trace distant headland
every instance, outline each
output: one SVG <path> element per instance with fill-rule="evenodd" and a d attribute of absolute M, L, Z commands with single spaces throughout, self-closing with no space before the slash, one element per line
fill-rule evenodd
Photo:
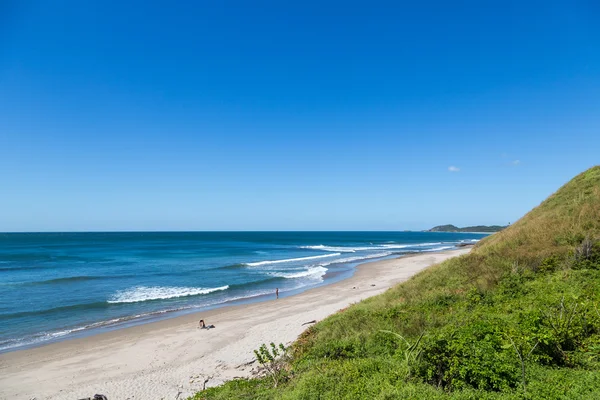
<path fill-rule="evenodd" d="M 429 232 L 483 232 L 488 233 L 501 231 L 503 229 L 508 226 L 500 226 L 496 225 L 488 226 L 481 225 L 477 226 L 471 226 L 460 228 L 450 224 L 446 225 L 436 226 L 426 231 Z"/>

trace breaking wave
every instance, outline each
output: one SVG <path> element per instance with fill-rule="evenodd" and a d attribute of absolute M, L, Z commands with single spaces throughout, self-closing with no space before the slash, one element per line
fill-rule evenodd
<path fill-rule="evenodd" d="M 320 263 L 319 266 L 324 267 L 328 265 L 342 263 L 347 263 L 375 258 L 381 258 L 389 256 L 395 253 L 391 252 L 381 252 L 383 253 L 378 253 L 367 255 L 353 257 L 349 257 L 340 259 L 333 260 L 329 262 Z"/>
<path fill-rule="evenodd" d="M 152 287 L 140 286 L 118 292 L 106 301 L 109 303 L 128 303 L 176 298 L 208 294 L 216 291 L 220 291 L 228 289 L 228 285 L 214 288 L 175 287 Z"/>
<path fill-rule="evenodd" d="M 269 260 L 257 262 L 245 263 L 245 265 L 250 266 L 258 266 L 274 264 L 294 262 L 297 261 L 301 261 L 333 257 L 341 255 L 340 253 L 334 253 L 330 254 L 304 257 L 288 259 L 278 260 Z"/>
<path fill-rule="evenodd" d="M 446 250 L 453 249 L 456 247 L 454 246 L 443 246 L 439 247 L 425 250 L 423 251 L 427 252 L 433 252 Z"/>
<path fill-rule="evenodd" d="M 289 279 L 301 278 L 306 277 L 322 277 L 327 271 L 327 269 L 321 266 L 312 267 L 307 270 L 303 271 L 288 273 L 278 272 L 270 273 L 271 276 L 279 277 Z"/>
<path fill-rule="evenodd" d="M 300 246 L 300 248 L 314 250 L 337 252 L 346 253 L 351 252 L 379 250 L 383 250 L 402 249 L 416 247 L 424 247 L 438 245 L 443 244 L 440 242 L 436 242 L 434 243 L 404 244 L 385 244 L 369 246 L 358 246 L 354 247 L 334 246 L 318 245 L 308 246 Z"/>

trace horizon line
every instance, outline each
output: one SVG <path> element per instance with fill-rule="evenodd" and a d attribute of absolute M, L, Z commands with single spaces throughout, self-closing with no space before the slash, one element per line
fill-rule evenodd
<path fill-rule="evenodd" d="M 326 233 L 331 232 L 428 232 L 429 229 L 421 230 L 394 230 L 390 229 L 382 230 L 313 230 L 307 229 L 309 230 L 93 230 L 85 231 L 81 230 L 65 231 L 56 231 L 52 230 L 46 231 L 6 231 L 0 232 L 0 234 L 40 234 L 44 233 L 53 234 L 84 233 L 267 233 L 300 232 L 322 232 Z M 485 232 L 430 232 L 433 233 L 487 233 Z"/>

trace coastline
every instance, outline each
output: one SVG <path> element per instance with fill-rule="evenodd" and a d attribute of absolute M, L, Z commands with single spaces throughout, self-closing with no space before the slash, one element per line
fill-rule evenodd
<path fill-rule="evenodd" d="M 96 392 L 104 394 L 111 400 L 132 398 L 165 399 L 185 398 L 201 389 L 208 378 L 207 386 L 215 386 L 233 378 L 249 376 L 253 367 L 253 350 L 263 343 L 291 343 L 308 327 L 305 322 L 319 320 L 365 298 L 379 294 L 430 266 L 452 257 L 468 253 L 469 247 L 455 250 L 417 254 L 360 264 L 352 277 L 277 300 L 225 307 L 186 315 L 32 348 L 0 354 L 0 399 L 73 399 L 93 396 Z M 208 331 L 196 329 L 200 317 L 217 327 Z"/>

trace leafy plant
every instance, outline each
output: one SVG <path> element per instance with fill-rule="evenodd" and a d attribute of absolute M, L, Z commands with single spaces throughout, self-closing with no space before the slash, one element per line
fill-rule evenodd
<path fill-rule="evenodd" d="M 574 263 L 573 267 L 576 269 L 600 269 L 600 241 L 593 241 L 588 237 L 583 240 L 579 246 L 575 248 L 574 253 Z"/>
<path fill-rule="evenodd" d="M 502 321 L 492 319 L 478 318 L 463 322 L 461 326 L 450 325 L 424 340 L 421 359 L 418 370 L 418 375 L 426 382 L 447 390 L 457 390 L 471 388 L 493 391 L 501 391 L 515 387 L 518 382 L 518 370 L 514 359 L 504 345 L 502 330 L 503 326 Z"/>
<path fill-rule="evenodd" d="M 533 352 L 539 344 L 539 340 L 532 346 L 530 347 L 528 337 L 523 340 L 519 341 L 519 344 L 515 343 L 515 340 L 511 336 L 507 335 L 508 338 L 512 344 L 503 346 L 505 349 L 512 346 L 516 353 L 520 362 L 522 375 L 522 385 L 525 396 L 527 392 L 526 387 L 526 363 L 530 358 Z"/>
<path fill-rule="evenodd" d="M 549 307 L 541 312 L 545 315 L 544 323 L 548 329 L 548 337 L 547 344 L 555 348 L 557 352 L 553 358 L 561 364 L 573 366 L 573 362 L 569 354 L 576 350 L 586 337 L 587 337 L 596 330 L 587 315 L 591 308 L 589 302 L 565 302 L 564 295 L 557 306 Z"/>
<path fill-rule="evenodd" d="M 379 332 L 391 334 L 398 338 L 402 340 L 403 344 L 406 346 L 403 350 L 403 354 L 404 356 L 403 361 L 407 371 L 406 377 L 411 376 L 421 354 L 421 350 L 419 349 L 419 345 L 424 334 L 423 332 L 416 341 L 412 344 L 400 334 L 390 331 L 382 330 Z"/>
<path fill-rule="evenodd" d="M 253 351 L 257 360 L 267 373 L 273 380 L 274 386 L 277 387 L 281 380 L 285 379 L 284 369 L 287 359 L 288 349 L 281 343 L 277 347 L 272 341 L 269 348 L 266 344 L 262 344 L 258 349 Z"/>

